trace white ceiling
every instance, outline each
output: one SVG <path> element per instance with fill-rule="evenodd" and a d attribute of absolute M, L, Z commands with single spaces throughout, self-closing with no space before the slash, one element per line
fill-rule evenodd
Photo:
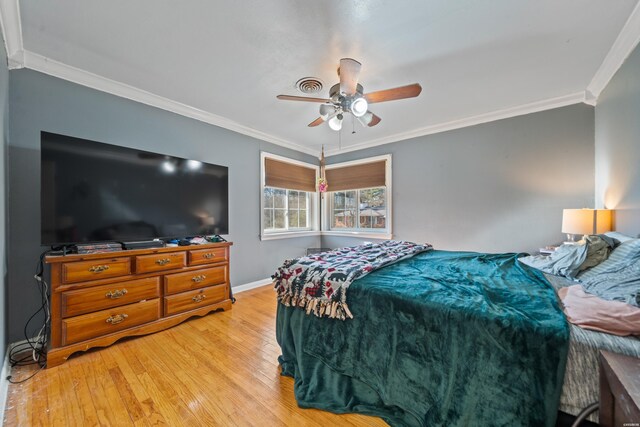
<path fill-rule="evenodd" d="M 382 123 L 373 128 L 343 126 L 341 148 L 401 139 L 458 120 L 560 97 L 560 103 L 578 103 L 635 7 L 638 0 L 424 0 L 420 1 L 344 0 L 303 1 L 299 0 L 188 1 L 150 0 L 59 0 L 49 2 L 19 1 L 23 50 L 113 80 L 215 115 L 235 127 L 251 130 L 265 139 L 301 147 L 306 151 L 317 152 L 322 144 L 335 153 L 339 136 L 325 125 L 312 129 L 305 126 L 318 116 L 318 104 L 275 100 L 278 94 L 302 95 L 293 86 L 300 77 L 318 76 L 326 86 L 319 96 L 328 96 L 328 88 L 337 82 L 336 68 L 340 57 L 353 57 L 363 64 L 360 80 L 367 92 L 418 82 L 424 89 L 418 98 L 372 105 L 370 109 L 382 118 Z"/>

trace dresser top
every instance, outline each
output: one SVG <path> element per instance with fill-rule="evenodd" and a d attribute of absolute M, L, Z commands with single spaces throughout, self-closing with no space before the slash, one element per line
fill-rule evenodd
<path fill-rule="evenodd" d="M 190 250 L 201 250 L 230 247 L 234 242 L 219 242 L 217 243 L 212 243 L 196 245 L 172 247 L 137 249 L 116 251 L 112 252 L 104 252 L 88 254 L 47 255 L 44 261 L 48 264 L 88 260 L 123 257 L 161 253 L 182 252 Z"/>

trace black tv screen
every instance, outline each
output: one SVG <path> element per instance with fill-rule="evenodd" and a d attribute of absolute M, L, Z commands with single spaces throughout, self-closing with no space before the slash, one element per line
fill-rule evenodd
<path fill-rule="evenodd" d="M 150 240 L 156 238 L 183 238 L 189 236 L 217 234 L 228 234 L 228 167 L 217 165 L 50 133 L 41 132 L 41 242 L 44 246 L 86 242 Z"/>

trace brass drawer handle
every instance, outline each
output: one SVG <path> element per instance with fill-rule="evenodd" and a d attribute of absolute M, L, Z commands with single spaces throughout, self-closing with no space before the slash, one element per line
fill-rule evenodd
<path fill-rule="evenodd" d="M 202 302 L 206 297 L 206 295 L 204 294 L 198 294 L 192 298 L 193 301 L 197 303 Z"/>
<path fill-rule="evenodd" d="M 203 258 L 209 259 L 213 258 L 214 254 L 210 253 L 207 253 L 203 255 Z"/>
<path fill-rule="evenodd" d="M 199 275 L 192 277 L 192 281 L 196 282 L 197 283 L 201 282 L 206 279 L 206 275 Z"/>
<path fill-rule="evenodd" d="M 105 271 L 109 269 L 109 265 L 95 265 L 97 266 L 92 266 L 89 268 L 89 272 L 95 273 L 99 273 Z"/>
<path fill-rule="evenodd" d="M 163 266 L 171 262 L 172 261 L 168 258 L 163 258 L 165 259 L 160 259 L 156 260 L 156 264 Z"/>
<path fill-rule="evenodd" d="M 106 323 L 109 323 L 113 325 L 119 324 L 127 318 L 128 318 L 128 315 L 123 313 L 124 314 L 119 314 L 111 316 L 110 317 L 106 319 Z"/>
<path fill-rule="evenodd" d="M 127 294 L 127 289 L 121 289 L 123 290 L 119 290 L 109 291 L 107 294 L 106 292 L 106 297 L 112 299 L 117 299 Z"/>

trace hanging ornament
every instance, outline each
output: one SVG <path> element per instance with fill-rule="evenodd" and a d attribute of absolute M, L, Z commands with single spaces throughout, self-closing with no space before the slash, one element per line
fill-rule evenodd
<path fill-rule="evenodd" d="M 325 193 L 328 189 L 328 185 L 325 174 L 325 163 L 324 150 L 324 146 L 322 146 L 321 156 L 320 161 L 320 175 L 317 182 L 317 191 L 321 193 Z"/>
<path fill-rule="evenodd" d="M 320 193 L 324 193 L 327 192 L 328 186 L 327 182 L 325 178 L 320 177 L 318 180 L 318 190 Z"/>

